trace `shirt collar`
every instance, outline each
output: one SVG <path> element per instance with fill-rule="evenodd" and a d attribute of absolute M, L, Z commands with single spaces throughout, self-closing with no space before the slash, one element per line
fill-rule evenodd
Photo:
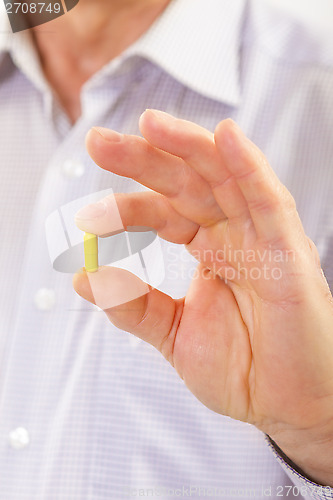
<path fill-rule="evenodd" d="M 12 31 L 3 3 L 0 1 L 0 70 L 3 61 L 5 60 L 7 54 L 9 53 L 15 65 L 24 72 L 29 79 L 42 91 L 49 91 L 49 86 L 42 70 L 37 52 L 34 46 L 32 35 L 30 30 L 14 33 Z"/>
<path fill-rule="evenodd" d="M 239 105 L 241 96 L 240 79 L 240 54 L 245 8 L 248 0 L 171 0 L 170 4 L 146 33 L 121 56 L 139 55 L 150 60 L 186 86 L 207 97 L 235 106 Z M 42 90 L 48 87 L 40 68 L 38 58 L 33 48 L 32 37 L 28 31 L 13 34 L 6 14 L 0 3 L 0 63 L 6 52 L 10 52 L 14 63 L 23 70 L 37 85 Z"/>
<path fill-rule="evenodd" d="M 197 92 L 210 98 L 235 106 L 239 105 L 241 96 L 240 77 L 240 56 L 244 16 L 247 0 L 172 0 L 164 12 L 148 31 L 130 48 L 129 53 L 142 55 L 152 61 L 185 85 Z"/>
<path fill-rule="evenodd" d="M 0 68 L 2 63 L 6 56 L 6 54 L 10 49 L 10 40 L 12 33 L 9 21 L 7 17 L 5 9 L 5 5 L 0 1 Z"/>

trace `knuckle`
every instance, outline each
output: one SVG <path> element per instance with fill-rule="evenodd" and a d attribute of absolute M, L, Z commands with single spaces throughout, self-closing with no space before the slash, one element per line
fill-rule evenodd
<path fill-rule="evenodd" d="M 249 208 L 258 212 L 264 213 L 267 212 L 272 212 L 280 210 L 285 210 L 289 212 L 293 212 L 296 211 L 296 204 L 295 200 L 291 194 L 286 187 L 282 184 L 276 184 L 270 188 L 272 189 L 267 190 L 264 196 L 254 200 L 249 204 Z"/>
<path fill-rule="evenodd" d="M 280 192 L 281 202 L 285 208 L 289 211 L 296 211 L 296 202 L 294 198 L 288 189 L 282 184 L 281 183 L 279 190 L 280 188 Z"/>
<path fill-rule="evenodd" d="M 277 210 L 281 207 L 282 203 L 281 198 L 279 193 L 275 187 L 273 189 L 267 190 L 263 189 L 263 186 L 257 185 L 256 191 L 259 193 L 263 193 L 260 197 L 260 195 L 249 202 L 249 210 L 262 213 L 268 212 L 272 212 Z"/>
<path fill-rule="evenodd" d="M 276 203 L 271 199 L 264 198 L 264 199 L 260 198 L 260 199 L 253 200 L 248 203 L 249 208 L 250 212 L 254 212 L 264 214 L 269 212 L 275 209 L 276 207 Z"/>
<path fill-rule="evenodd" d="M 312 239 L 307 236 L 306 236 L 310 250 L 311 253 L 318 268 L 321 268 L 321 265 L 319 253 L 315 244 Z"/>

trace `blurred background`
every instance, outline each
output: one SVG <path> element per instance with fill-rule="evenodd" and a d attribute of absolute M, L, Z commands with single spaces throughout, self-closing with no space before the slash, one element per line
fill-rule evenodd
<path fill-rule="evenodd" d="M 296 17 L 300 17 L 308 23 L 314 23 L 319 27 L 333 30 L 333 0 L 258 0 L 275 5 L 286 10 Z"/>

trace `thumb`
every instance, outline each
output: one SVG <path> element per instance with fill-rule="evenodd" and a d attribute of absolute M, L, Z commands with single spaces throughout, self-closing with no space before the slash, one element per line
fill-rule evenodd
<path fill-rule="evenodd" d="M 74 289 L 80 296 L 103 309 L 111 322 L 117 327 L 133 334 L 157 348 L 172 365 L 173 346 L 183 308 L 183 299 L 175 300 L 156 289 L 153 289 L 136 276 L 128 271 L 113 267 L 106 266 L 99 268 L 97 272 L 88 273 L 84 270 L 74 275 L 73 282 Z"/>

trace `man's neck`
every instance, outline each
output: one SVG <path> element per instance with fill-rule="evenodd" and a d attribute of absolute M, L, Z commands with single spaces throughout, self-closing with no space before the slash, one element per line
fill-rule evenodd
<path fill-rule="evenodd" d="M 138 39 L 150 26 L 171 0 L 80 0 L 79 4 L 70 12 L 51 22 L 46 27 L 42 25 L 33 29 L 34 39 L 45 75 L 58 97 L 73 124 L 81 114 L 80 103 L 80 91 L 82 86 L 88 79 L 108 62 L 117 56 Z"/>

